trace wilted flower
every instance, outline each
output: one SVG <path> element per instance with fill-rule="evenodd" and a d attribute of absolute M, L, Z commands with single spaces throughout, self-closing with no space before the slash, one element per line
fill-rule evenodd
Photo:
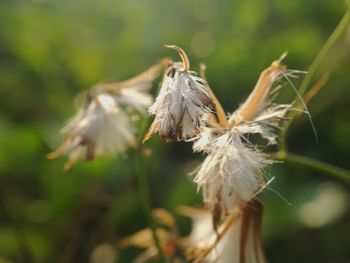
<path fill-rule="evenodd" d="M 194 180 L 203 193 L 204 201 L 214 214 L 215 224 L 243 203 L 247 203 L 261 188 L 265 187 L 264 172 L 265 167 L 273 163 L 273 161 L 268 159 L 261 149 L 250 141 L 249 135 L 257 134 L 266 139 L 268 144 L 276 144 L 276 136 L 275 131 L 280 121 L 285 115 L 292 105 L 288 104 L 273 104 L 270 96 L 273 85 L 284 73 L 286 69 L 281 63 L 281 59 L 272 63 L 270 67 L 263 71 L 253 91 L 247 99 L 232 115 L 227 121 L 229 127 L 221 127 L 217 125 L 213 125 L 203 128 L 201 135 L 195 143 L 193 147 L 194 151 L 203 151 L 209 154 L 203 163 L 197 171 Z"/>
<path fill-rule="evenodd" d="M 175 63 L 166 70 L 159 94 L 154 103 L 149 109 L 149 113 L 156 116 L 148 132 L 145 137 L 144 141 L 148 140 L 154 133 L 159 132 L 160 138 L 166 141 L 170 141 L 174 139 L 179 140 L 183 140 L 191 138 L 199 133 L 202 123 L 202 116 L 214 106 L 207 87 L 205 85 L 205 81 L 199 77 L 195 76 L 193 72 L 189 71 L 189 61 L 184 51 L 179 47 L 171 45 L 167 47 L 177 50 L 182 58 L 182 62 Z"/>
<path fill-rule="evenodd" d="M 250 263 L 261 263 L 265 262 L 265 257 L 263 251 L 261 239 L 261 228 L 262 206 L 257 200 L 252 200 L 247 204 L 239 208 L 224 221 L 220 228 L 216 229 L 213 226 L 213 218 L 211 213 L 206 210 L 197 210 L 191 209 L 189 215 L 193 221 L 191 233 L 188 239 L 189 243 L 187 250 L 187 257 L 193 262 L 198 262 L 209 263 L 213 262 L 228 263 L 239 263 L 243 262 Z"/>
<path fill-rule="evenodd" d="M 114 154 L 125 151 L 127 146 L 136 146 L 136 141 L 134 137 L 134 130 L 127 115 L 117 104 L 113 96 L 107 93 L 95 95 L 88 95 L 88 102 L 86 107 L 80 110 L 77 114 L 61 131 L 64 137 L 63 145 L 55 152 L 49 154 L 49 158 L 54 158 L 66 152 L 70 152 L 69 156 L 69 160 L 65 165 L 65 169 L 69 169 L 78 159 L 83 157 L 87 160 L 94 159 L 95 156 L 102 155 L 109 153 Z"/>
<path fill-rule="evenodd" d="M 204 202 L 208 205 L 210 209 L 220 214 L 219 217 L 229 214 L 242 202 L 246 202 L 250 200 L 258 189 L 264 185 L 263 168 L 267 165 L 273 162 L 267 159 L 263 153 L 248 142 L 244 142 L 244 133 L 238 128 L 232 128 L 231 130 L 217 137 L 211 145 L 211 152 L 200 167 L 194 180 L 202 190 Z"/>
<path fill-rule="evenodd" d="M 137 147 L 137 142 L 135 136 L 135 129 L 131 120 L 130 113 L 125 110 L 129 109 L 136 110 L 145 115 L 147 107 L 152 103 L 152 96 L 146 92 L 151 85 L 151 81 L 157 76 L 165 60 L 145 72 L 129 80 L 118 83 L 112 83 L 100 84 L 90 90 L 87 95 L 86 106 L 77 113 L 61 131 L 64 137 L 64 141 L 58 150 L 48 155 L 49 158 L 54 158 L 69 151 L 69 160 L 65 165 L 65 169 L 69 169 L 74 164 L 81 158 L 88 160 L 94 159 L 94 157 L 109 154 L 113 155 L 124 152 L 129 147 Z"/>
<path fill-rule="evenodd" d="M 191 262 L 200 263 L 198 262 L 209 263 L 213 262 L 230 263 L 264 263 L 265 259 L 262 246 L 261 235 L 262 204 L 256 200 L 252 200 L 247 203 L 236 208 L 234 212 L 229 215 L 218 228 L 215 228 L 211 212 L 207 210 L 184 206 L 178 208 L 178 214 L 192 218 L 192 230 L 189 236 L 179 236 L 175 219 L 170 213 L 163 209 L 155 209 L 152 213 L 154 219 L 158 226 L 153 233 L 150 228 L 143 229 L 119 241 L 117 245 L 121 248 L 132 246 L 144 250 L 136 258 L 133 262 L 143 263 L 158 257 L 159 253 L 158 249 L 172 262 L 189 262 L 184 260 L 185 257 Z M 153 234 L 158 236 L 159 245 L 157 249 Z"/>

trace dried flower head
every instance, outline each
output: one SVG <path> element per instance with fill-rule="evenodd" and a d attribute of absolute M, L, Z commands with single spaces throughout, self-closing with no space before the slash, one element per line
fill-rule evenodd
<path fill-rule="evenodd" d="M 84 109 L 80 109 L 76 116 L 71 119 L 68 123 L 61 131 L 64 137 L 64 142 L 57 151 L 49 154 L 48 158 L 54 158 L 64 153 L 69 152 L 69 160 L 65 165 L 66 170 L 70 168 L 79 159 L 83 157 L 87 160 L 94 159 L 95 156 L 104 155 L 108 153 L 114 154 L 122 152 L 129 146 L 136 146 L 136 142 L 134 136 L 134 130 L 128 117 L 117 104 L 113 96 L 107 93 L 89 95 L 87 104 Z"/>
<path fill-rule="evenodd" d="M 144 141 L 148 140 L 154 133 L 159 132 L 160 138 L 166 141 L 177 140 L 183 140 L 191 138 L 199 133 L 202 122 L 202 116 L 214 106 L 204 80 L 194 75 L 194 72 L 189 71 L 189 61 L 184 51 L 179 47 L 171 45 L 166 47 L 177 50 L 182 58 L 182 62 L 178 62 L 173 64 L 166 70 L 159 94 L 154 103 L 149 109 L 149 113 L 156 116 L 149 130 L 144 139 Z"/>
<path fill-rule="evenodd" d="M 142 114 L 146 114 L 146 110 L 153 101 L 152 96 L 147 92 L 151 85 L 151 81 L 157 77 L 161 69 L 165 64 L 169 63 L 168 60 L 164 60 L 143 73 L 133 78 L 123 82 L 100 84 L 90 90 L 86 97 L 86 106 L 79 111 L 68 123 L 61 131 L 64 138 L 63 144 L 54 152 L 49 154 L 47 158 L 55 158 L 65 153 L 69 152 L 69 159 L 64 168 L 67 170 L 81 158 L 88 160 L 92 160 L 95 156 L 99 156 L 109 154 L 113 155 L 124 152 L 128 147 L 137 147 L 137 142 L 135 136 L 135 129 L 131 120 L 131 110 L 137 110 Z"/>
<path fill-rule="evenodd" d="M 235 127 L 220 136 L 216 137 L 211 145 L 211 152 L 200 167 L 194 180 L 202 190 L 204 201 L 211 210 L 216 212 L 220 218 L 232 212 L 240 203 L 249 201 L 264 184 L 263 170 L 265 166 L 272 163 L 260 150 L 244 139 L 245 131 L 240 129 L 242 127 Z"/>
<path fill-rule="evenodd" d="M 243 262 L 252 263 L 261 263 L 265 262 L 265 258 L 261 240 L 261 226 L 262 206 L 257 200 L 252 200 L 247 204 L 239 208 L 224 221 L 218 229 L 213 228 L 213 219 L 211 213 L 205 210 L 194 210 L 188 215 L 193 219 L 192 231 L 189 237 L 189 245 L 187 249 L 187 258 L 193 262 L 204 262 L 239 263 Z"/>
<path fill-rule="evenodd" d="M 194 180 L 203 192 L 204 201 L 213 213 L 217 223 L 242 203 L 246 203 L 256 195 L 256 193 L 266 185 L 264 178 L 264 168 L 274 162 L 268 159 L 260 147 L 254 144 L 249 140 L 249 136 L 253 134 L 257 134 L 267 140 L 267 144 L 276 144 L 276 129 L 288 110 L 293 106 L 289 104 L 274 104 L 270 95 L 277 80 L 284 74 L 286 67 L 280 63 L 283 56 L 262 72 L 258 81 L 253 91 L 244 103 L 227 119 L 228 127 L 219 126 L 213 120 L 209 120 L 209 125 L 202 130 L 201 135 L 195 143 L 193 147 L 194 151 L 202 151 L 208 153 L 208 155 L 203 163 L 197 171 Z"/>

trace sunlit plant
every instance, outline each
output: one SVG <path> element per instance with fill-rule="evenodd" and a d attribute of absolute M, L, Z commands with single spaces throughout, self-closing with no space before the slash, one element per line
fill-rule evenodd
<path fill-rule="evenodd" d="M 205 65 L 201 65 L 199 75 L 190 69 L 190 62 L 184 50 L 176 45 L 166 45 L 167 48 L 175 49 L 181 57 L 180 63 L 166 58 L 134 78 L 121 82 L 98 84 L 85 93 L 86 103 L 62 129 L 63 143 L 57 150 L 49 154 L 49 159 L 68 153 L 68 160 L 64 167 L 68 171 L 79 159 L 92 160 L 97 156 L 121 154 L 128 148 L 133 148 L 139 151 L 140 190 L 144 200 L 145 211 L 148 215 L 150 227 L 133 234 L 120 241 L 120 247 L 135 246 L 145 250 L 134 262 L 144 262 L 152 258 L 157 258 L 165 262 L 169 259 L 179 262 L 216 262 L 259 263 L 266 262 L 261 236 L 262 205 L 257 197 L 275 179 L 269 175 L 266 168 L 277 162 L 286 161 L 298 163 L 347 180 L 349 172 L 315 160 L 289 153 L 286 144 L 286 136 L 291 123 L 303 113 L 309 114 L 306 104 L 312 99 L 326 82 L 324 78 L 312 85 L 312 79 L 317 69 L 330 49 L 349 23 L 349 10 L 344 17 L 311 66 L 308 73 L 296 70 L 289 70 L 284 63 L 286 53 L 269 65 L 260 75 L 255 86 L 242 104 L 236 109 L 230 109 L 227 114 L 205 76 Z M 203 198 L 203 209 L 197 209 L 183 206 L 179 208 L 178 213 L 191 218 L 193 222 L 192 232 L 186 237 L 180 236 L 174 215 L 162 209 L 152 210 L 149 201 L 148 185 L 142 167 L 143 149 L 141 137 L 145 143 L 156 132 L 164 142 L 183 141 L 193 144 L 193 152 L 203 152 L 205 158 L 201 165 L 193 172 L 192 178 Z M 297 95 L 285 104 L 278 104 L 276 98 L 286 85 L 292 85 Z M 145 135 L 136 129 L 135 120 L 146 119 L 147 112 L 154 119 Z M 152 84 L 162 72 L 163 74 L 158 94 L 154 101 L 150 91 Z M 290 78 L 305 77 L 297 91 Z"/>

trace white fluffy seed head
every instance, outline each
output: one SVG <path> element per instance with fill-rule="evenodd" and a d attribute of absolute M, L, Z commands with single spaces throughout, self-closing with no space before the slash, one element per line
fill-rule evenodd
<path fill-rule="evenodd" d="M 149 109 L 149 113 L 156 116 L 145 139 L 147 139 L 158 131 L 160 138 L 166 141 L 177 140 L 185 140 L 197 135 L 202 125 L 202 116 L 213 107 L 213 103 L 206 87 L 204 80 L 194 75 L 193 72 L 188 71 L 184 71 L 182 63 L 175 63 L 166 71 L 159 94 L 154 103 Z"/>
<path fill-rule="evenodd" d="M 264 185 L 264 169 L 273 163 L 262 151 L 257 145 L 253 145 L 248 139 L 249 135 L 254 134 L 259 135 L 266 140 L 269 145 L 277 143 L 277 136 L 276 132 L 279 123 L 286 113 L 292 106 L 288 104 L 279 105 L 271 104 L 254 119 L 250 122 L 242 123 L 228 130 L 208 127 L 203 128 L 198 138 L 193 145 L 193 150 L 207 153 L 208 155 L 197 171 L 194 181 L 202 191 L 204 201 L 212 211 L 220 211 L 221 217 L 232 212 L 240 203 L 248 202 Z"/>
<path fill-rule="evenodd" d="M 209 154 L 199 169 L 193 181 L 197 184 L 199 189 L 202 189 L 204 201 L 211 210 L 220 210 L 220 214 L 223 216 L 232 212 L 240 203 L 244 203 L 250 200 L 261 187 L 264 183 L 263 174 L 264 167 L 271 163 L 261 151 L 250 144 L 244 142 L 244 133 L 237 129 L 233 129 L 217 137 L 216 137 L 210 147 Z"/>
<path fill-rule="evenodd" d="M 214 213 L 220 213 L 221 218 L 227 214 L 232 212 L 239 204 L 248 202 L 265 185 L 264 178 L 264 168 L 272 163 L 261 150 L 257 145 L 253 145 L 249 140 L 249 135 L 256 134 L 265 139 L 267 145 L 272 145 L 277 143 L 277 131 L 280 123 L 288 111 L 292 109 L 292 104 L 276 104 L 272 102 L 273 98 L 271 95 L 274 91 L 274 84 L 285 70 L 285 66 L 281 65 L 279 60 L 272 63 L 270 67 L 263 71 L 255 88 L 245 102 L 228 118 L 229 128 L 206 127 L 202 128 L 200 135 L 196 140 L 193 146 L 195 152 L 201 151 L 207 153 L 207 157 L 196 173 L 194 180 L 197 184 L 199 189 L 202 189 L 204 201 Z"/>
<path fill-rule="evenodd" d="M 109 154 L 115 155 L 124 152 L 130 146 L 136 147 L 135 130 L 128 116 L 117 103 L 115 97 L 108 93 L 98 92 L 94 89 L 87 95 L 87 103 L 86 107 L 82 109 L 68 122 L 66 126 L 61 129 L 61 132 L 64 137 L 64 141 L 62 145 L 57 151 L 50 154 L 48 158 L 54 158 L 64 153 L 69 152 L 69 161 L 65 164 L 65 169 L 69 169 L 78 159 L 82 158 L 90 160 L 97 156 Z M 146 102 L 141 96 L 135 100 L 130 97 L 130 93 L 122 95 L 125 102 L 134 107 L 141 109 Z M 141 101 L 139 104 L 137 100 Z"/>

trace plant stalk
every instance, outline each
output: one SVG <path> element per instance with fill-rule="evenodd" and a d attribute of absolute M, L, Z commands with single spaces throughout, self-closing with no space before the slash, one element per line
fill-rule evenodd
<path fill-rule="evenodd" d="M 348 183 L 350 183 L 350 171 L 330 164 L 317 160 L 307 157 L 295 154 L 283 152 L 280 152 L 273 156 L 274 159 L 284 161 L 287 163 L 302 166 L 304 166 L 323 173 L 330 175 L 336 179 Z"/>
<path fill-rule="evenodd" d="M 333 32 L 319 52 L 310 67 L 308 73 L 303 80 L 299 89 L 299 96 L 302 97 L 306 91 L 319 67 L 322 63 L 331 49 L 337 41 L 343 34 L 346 30 L 350 23 L 350 5 L 347 1 L 348 7 L 346 12 L 341 20 Z M 287 145 L 286 140 L 288 133 L 288 131 L 293 121 L 298 115 L 298 111 L 293 111 L 288 115 L 289 121 L 284 124 L 281 131 L 279 138 L 279 150 L 283 151 L 287 151 Z M 294 107 L 298 109 L 303 109 L 304 104 L 300 102 Z"/>
<path fill-rule="evenodd" d="M 152 210 L 151 199 L 150 188 L 147 176 L 146 166 L 144 161 L 144 157 L 142 153 L 142 143 L 140 143 L 138 151 L 136 153 L 136 170 L 139 188 L 141 202 L 142 208 L 147 220 L 153 236 L 154 243 L 158 251 L 159 262 L 166 263 L 167 261 L 162 250 L 159 239 L 157 235 L 156 230 L 157 225 L 152 215 Z M 143 134 L 146 129 L 148 125 L 148 117 L 142 123 L 140 129 L 139 142 L 141 142 Z"/>

